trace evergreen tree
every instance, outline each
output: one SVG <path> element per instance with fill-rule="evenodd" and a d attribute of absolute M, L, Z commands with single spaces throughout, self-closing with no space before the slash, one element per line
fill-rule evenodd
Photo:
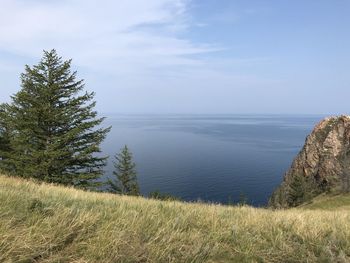
<path fill-rule="evenodd" d="M 304 176 L 297 175 L 292 178 L 292 181 L 289 186 L 288 197 L 288 201 L 290 205 L 295 206 L 300 204 L 304 201 L 305 197 L 305 181 Z"/>
<path fill-rule="evenodd" d="M 0 118 L 6 125 L 10 149 L 6 154 L 6 167 L 13 173 L 19 176 L 35 178 L 43 181 L 89 188 L 97 184 L 95 179 L 99 178 L 106 161 L 106 157 L 100 157 L 96 155 L 100 150 L 100 144 L 110 129 L 101 128 L 100 125 L 104 118 L 97 118 L 97 112 L 93 110 L 96 103 L 93 99 L 94 93 L 84 92 L 84 80 L 76 80 L 76 71 L 71 72 L 71 60 L 63 61 L 57 54 L 55 50 L 50 51 L 44 51 L 44 55 L 39 64 L 32 67 L 26 65 L 25 71 L 21 76 L 21 90 L 12 97 L 12 103 L 3 105 L 2 110 L 3 114 Z M 1 161 L 3 167 L 5 162 Z"/>
<path fill-rule="evenodd" d="M 8 171 L 10 170 L 7 166 L 7 160 L 10 150 L 11 152 L 10 143 L 10 139 L 9 135 L 8 126 L 6 120 L 7 113 L 6 112 L 6 106 L 7 105 L 4 104 L 0 105 L 0 170 L 4 171 Z"/>
<path fill-rule="evenodd" d="M 290 206 L 297 206 L 307 201 L 308 201 L 313 197 L 319 193 L 319 188 L 314 178 L 301 175 L 296 175 L 294 176 L 293 176 L 289 185 L 288 193 L 287 197 L 287 201 Z"/>
<path fill-rule="evenodd" d="M 129 150 L 127 146 L 125 145 L 121 152 L 115 155 L 115 160 L 114 164 L 115 170 L 113 173 L 117 179 L 113 181 L 109 180 L 110 187 L 113 192 L 118 193 L 130 195 L 140 195 L 139 186 L 137 180 L 137 175 L 135 167 L 137 167 L 133 161 L 132 154 Z"/>

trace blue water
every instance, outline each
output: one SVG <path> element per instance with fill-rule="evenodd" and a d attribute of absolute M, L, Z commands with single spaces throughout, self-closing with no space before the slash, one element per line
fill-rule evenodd
<path fill-rule="evenodd" d="M 142 194 L 146 195 L 151 191 L 157 190 L 177 196 L 187 201 L 194 201 L 198 200 L 221 203 L 237 202 L 241 193 L 247 196 L 250 204 L 257 206 L 266 205 L 270 195 L 275 188 L 282 180 L 284 174 L 303 145 L 306 137 L 312 129 L 324 116 L 291 116 L 239 115 L 117 115 L 109 114 L 104 124 L 112 126 L 112 130 L 103 144 L 102 148 L 104 153 L 111 156 L 106 171 L 106 176 L 111 176 L 113 168 L 113 156 L 125 143 L 130 147 L 137 165 L 138 177 Z"/>

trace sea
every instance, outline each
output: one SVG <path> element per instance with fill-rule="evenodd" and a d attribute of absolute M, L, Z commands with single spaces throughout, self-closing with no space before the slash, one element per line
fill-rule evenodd
<path fill-rule="evenodd" d="M 112 178 L 114 156 L 124 145 L 128 146 L 133 155 L 138 175 L 138 180 L 142 194 L 146 197 L 152 190 L 170 194 L 189 202 L 202 202 L 228 204 L 236 204 L 244 199 L 248 204 L 259 207 L 266 206 L 269 198 L 274 189 L 281 183 L 285 173 L 304 144 L 306 137 L 317 123 L 325 117 L 320 115 L 185 115 L 142 115 L 106 114 L 105 126 L 113 126 L 111 131 L 102 145 L 102 153 L 109 156 L 104 178 Z"/>

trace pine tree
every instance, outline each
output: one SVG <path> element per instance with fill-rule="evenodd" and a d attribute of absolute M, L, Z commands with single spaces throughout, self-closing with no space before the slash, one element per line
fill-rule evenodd
<path fill-rule="evenodd" d="M 12 103 L 3 105 L 4 116 L 0 119 L 5 122 L 9 134 L 11 151 L 6 153 L 6 165 L 11 172 L 19 176 L 36 178 L 43 181 L 89 188 L 96 185 L 96 180 L 101 174 L 107 158 L 96 156 L 100 151 L 100 145 L 110 128 L 101 128 L 100 125 L 105 118 L 97 118 L 97 112 L 93 110 L 96 103 L 93 99 L 94 93 L 84 92 L 84 80 L 76 80 L 77 71 L 71 72 L 71 60 L 63 61 L 57 54 L 55 50 L 50 51 L 44 51 L 44 55 L 39 64 L 32 67 L 26 65 L 25 71 L 21 76 L 21 90 L 12 97 Z"/>
<path fill-rule="evenodd" d="M 109 179 L 109 182 L 112 192 L 130 195 L 140 195 L 139 186 L 137 180 L 137 175 L 135 167 L 137 167 L 133 161 L 132 154 L 129 150 L 127 146 L 125 145 L 121 152 L 115 155 L 115 160 L 114 164 L 115 170 L 113 173 L 117 179 L 113 181 Z"/>
<path fill-rule="evenodd" d="M 10 150 L 11 152 L 10 143 L 10 139 L 8 127 L 6 120 L 7 113 L 6 112 L 6 106 L 7 105 L 4 104 L 0 105 L 0 170 L 4 171 L 8 171 L 10 170 L 8 166 L 7 165 L 7 160 Z"/>
<path fill-rule="evenodd" d="M 305 181 L 304 176 L 301 175 L 297 175 L 293 177 L 291 182 L 289 186 L 288 197 L 288 201 L 290 205 L 295 206 L 300 204 L 304 201 L 305 195 Z"/>
<path fill-rule="evenodd" d="M 308 177 L 301 175 L 296 175 L 294 176 L 293 176 L 289 185 L 289 188 L 287 197 L 287 201 L 290 206 L 296 206 L 308 201 L 313 197 L 318 194 L 319 194 L 319 188 L 314 178 L 312 177 Z"/>

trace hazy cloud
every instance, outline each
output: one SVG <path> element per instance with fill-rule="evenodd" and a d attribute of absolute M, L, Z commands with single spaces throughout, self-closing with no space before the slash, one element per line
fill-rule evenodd
<path fill-rule="evenodd" d="M 205 112 L 269 112 L 346 112 L 349 76 L 346 70 L 349 64 L 348 9 L 339 4 L 318 5 L 314 3 L 306 4 L 302 1 L 280 2 L 248 1 L 175 0 L 0 0 L 0 101 L 5 101 L 19 89 L 19 75 L 23 70 L 25 64 L 34 64 L 41 58 L 43 49 L 55 48 L 64 59 L 73 58 L 73 66 L 86 81 L 87 89 L 96 91 L 99 110 L 121 112 L 194 112 L 198 113 Z M 317 95 L 317 99 L 309 100 Z"/>
<path fill-rule="evenodd" d="M 2 0 L 0 12 L 0 49 L 6 51 L 18 54 L 38 57 L 43 49 L 56 48 L 61 53 L 69 57 L 74 57 L 75 63 L 90 68 L 104 70 L 110 69 L 117 70 L 125 70 L 129 68 L 138 68 L 174 65 L 193 65 L 199 62 L 189 57 L 190 55 L 214 51 L 218 48 L 210 45 L 194 43 L 186 38 L 181 37 L 181 33 L 188 27 L 187 20 L 187 0 L 121 0 L 115 1 L 111 0 L 101 1 L 84 0 L 62 1 L 36 1 Z"/>

